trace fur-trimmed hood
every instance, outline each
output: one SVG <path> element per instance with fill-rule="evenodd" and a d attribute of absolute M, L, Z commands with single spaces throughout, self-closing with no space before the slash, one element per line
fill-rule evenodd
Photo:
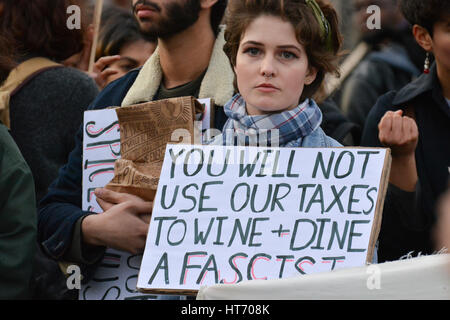
<path fill-rule="evenodd" d="M 212 98 L 216 105 L 222 106 L 233 97 L 234 91 L 233 82 L 234 78 L 234 74 L 230 64 L 228 58 L 224 52 L 223 47 L 225 43 L 224 36 L 224 27 L 222 27 L 215 43 L 208 68 L 201 84 L 198 99 L 208 98 Z M 139 103 L 145 101 L 151 101 L 156 93 L 162 80 L 162 72 L 160 62 L 159 50 L 158 47 L 141 69 L 135 81 L 122 102 L 122 106 L 127 106 Z"/>

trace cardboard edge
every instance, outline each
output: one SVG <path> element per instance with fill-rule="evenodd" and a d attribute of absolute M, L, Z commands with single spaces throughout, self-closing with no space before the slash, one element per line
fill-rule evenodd
<path fill-rule="evenodd" d="M 382 174 L 380 181 L 377 200 L 372 226 L 369 242 L 369 245 L 366 260 L 366 264 L 371 264 L 372 262 L 375 249 L 376 242 L 380 233 L 384 203 L 389 183 L 389 179 L 392 159 L 391 154 L 391 150 L 388 148 L 382 148 L 386 151 Z"/>
<path fill-rule="evenodd" d="M 198 290 L 186 290 L 166 289 L 145 289 L 137 287 L 137 289 L 140 293 L 149 294 L 161 294 L 172 295 L 191 296 L 197 296 L 198 292 Z"/>

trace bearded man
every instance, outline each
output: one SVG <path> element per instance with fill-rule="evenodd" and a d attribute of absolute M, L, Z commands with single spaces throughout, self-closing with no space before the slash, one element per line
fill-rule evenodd
<path fill-rule="evenodd" d="M 221 130 L 226 118 L 222 106 L 233 96 L 233 72 L 226 56 L 222 49 L 224 44 L 223 31 L 219 26 L 227 4 L 227 0 L 133 0 L 133 10 L 143 33 L 158 38 L 158 48 L 142 68 L 133 71 L 108 85 L 92 103 L 90 110 L 100 109 L 111 106 L 125 106 L 154 100 L 185 96 L 193 96 L 199 98 L 212 98 L 216 104 L 215 109 L 215 128 Z M 135 197 L 101 189 L 96 195 L 104 210 L 103 214 L 95 214 L 82 210 L 82 127 L 76 135 L 76 146 L 69 156 L 68 162 L 60 171 L 58 177 L 49 188 L 49 192 L 39 204 L 38 240 L 44 251 L 55 260 L 72 262 L 89 267 L 82 272 L 94 271 L 96 262 L 101 261 L 106 247 L 133 253 L 141 253 L 144 249 L 152 204 Z"/>

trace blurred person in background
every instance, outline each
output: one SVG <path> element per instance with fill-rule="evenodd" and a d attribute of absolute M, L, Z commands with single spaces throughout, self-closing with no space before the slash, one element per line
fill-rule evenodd
<path fill-rule="evenodd" d="M 31 297 L 30 283 L 33 269 L 33 258 L 35 253 L 37 224 L 35 194 L 33 178 L 29 167 L 23 158 L 17 146 L 5 126 L 0 123 L 0 300 L 7 299 L 27 299 Z M 14 65 L 11 55 L 10 46 L 0 34 L 0 87 Z"/>
<path fill-rule="evenodd" d="M 88 75 L 76 69 L 64 67 L 61 62 L 83 49 L 83 30 L 67 28 L 67 8 L 76 2 L 68 0 L 49 1 L 45 0 L 0 0 L 0 35 L 6 37 L 15 51 L 15 61 L 17 65 L 9 74 L 2 88 L 3 101 L 8 102 L 1 113 L 2 122 L 10 128 L 10 132 L 31 170 L 34 179 L 37 202 L 45 195 L 50 184 L 58 175 L 58 170 L 66 163 L 68 156 L 74 145 L 74 136 L 82 121 L 84 112 L 97 95 L 98 91 L 96 84 Z M 34 298 L 63 298 L 67 289 L 64 278 L 55 262 L 45 258 L 38 248 L 33 279 Z"/>
<path fill-rule="evenodd" d="M 335 94 L 334 99 L 348 119 L 357 124 L 363 129 L 368 113 L 375 103 L 378 97 L 389 91 L 399 89 L 420 75 L 425 57 L 425 53 L 415 41 L 411 31 L 411 27 L 402 14 L 399 8 L 399 0 L 352 0 L 355 8 L 354 23 L 359 31 L 360 37 L 359 44 L 348 58 L 349 70 L 342 70 L 342 83 L 339 91 Z M 377 12 L 367 9 L 373 4 L 379 8 L 379 29 L 369 29 Z"/>
<path fill-rule="evenodd" d="M 80 7 L 82 13 L 83 29 L 83 47 L 82 51 L 72 56 L 64 61 L 64 65 L 76 68 L 88 74 L 93 78 L 101 91 L 108 84 L 124 75 L 129 71 L 136 68 L 141 67 L 154 51 L 157 45 L 157 38 L 153 37 L 141 32 L 137 21 L 132 12 L 131 1 L 128 1 L 127 7 L 119 6 L 113 1 L 106 2 L 103 8 L 99 30 L 97 46 L 95 50 L 95 63 L 90 73 L 89 66 L 94 34 L 94 29 L 93 20 L 95 3 L 91 0 L 75 0 Z"/>
<path fill-rule="evenodd" d="M 379 261 L 391 261 L 407 255 L 431 254 L 437 249 L 432 229 L 439 227 L 436 214 L 438 200 L 446 191 L 448 187 L 450 162 L 450 2 L 438 0 L 401 0 L 402 11 L 413 27 L 412 32 L 417 42 L 427 54 L 424 64 L 424 71 L 421 76 L 398 91 L 392 91 L 380 97 L 368 116 L 362 139 L 362 146 L 379 147 L 389 147 L 392 152 L 392 163 L 389 181 L 390 182 L 385 202 L 379 240 Z M 436 60 L 431 64 L 432 54 Z"/>
<path fill-rule="evenodd" d="M 147 60 L 155 50 L 157 45 L 157 39 L 141 32 L 137 21 L 131 11 L 124 10 L 113 6 L 104 9 L 102 16 L 102 25 L 100 31 L 96 53 L 96 63 L 94 67 L 95 76 L 94 77 L 101 90 L 111 82 L 121 77 L 131 70 L 141 67 Z"/>
<path fill-rule="evenodd" d="M 69 0 L 46 1 L 38 0 L 31 2 L 24 0 L 0 0 L 3 7 L 0 13 L 0 33 L 10 41 L 15 49 L 17 68 L 12 71 L 5 84 L 14 77 L 15 73 L 31 65 L 35 70 L 10 94 L 9 105 L 9 119 L 4 119 L 21 151 L 33 173 L 38 201 L 47 191 L 48 185 L 56 178 L 59 168 L 66 162 L 68 154 L 74 146 L 73 138 L 78 127 L 82 122 L 84 112 L 98 93 L 95 83 L 85 74 L 72 68 L 64 67 L 60 62 L 82 49 L 82 30 L 69 30 L 66 25 L 67 15 L 66 10 L 73 2 Z"/>
<path fill-rule="evenodd" d="M 72 55 L 67 58 L 62 62 L 65 66 L 75 68 L 84 72 L 87 72 L 89 68 L 91 49 L 93 44 L 94 30 L 94 26 L 93 24 L 95 7 L 96 0 L 72 0 L 72 3 L 80 8 L 80 12 L 81 14 L 80 18 L 82 39 L 81 42 L 81 50 Z"/>

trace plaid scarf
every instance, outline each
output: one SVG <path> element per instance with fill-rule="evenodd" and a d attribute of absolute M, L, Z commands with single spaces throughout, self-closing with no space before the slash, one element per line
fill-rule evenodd
<path fill-rule="evenodd" d="M 254 116 L 248 116 L 246 109 L 246 103 L 240 94 L 236 94 L 232 99 L 225 104 L 224 109 L 225 113 L 229 118 L 224 126 L 221 137 L 223 145 L 265 146 L 276 147 L 293 147 L 300 146 L 302 141 L 303 137 L 307 136 L 319 127 L 322 121 L 322 113 L 314 100 L 310 99 L 306 99 L 302 104 L 291 110 L 271 114 Z M 218 144 L 219 140 L 214 140 L 213 144 Z M 220 139 L 220 136 L 216 138 Z"/>

